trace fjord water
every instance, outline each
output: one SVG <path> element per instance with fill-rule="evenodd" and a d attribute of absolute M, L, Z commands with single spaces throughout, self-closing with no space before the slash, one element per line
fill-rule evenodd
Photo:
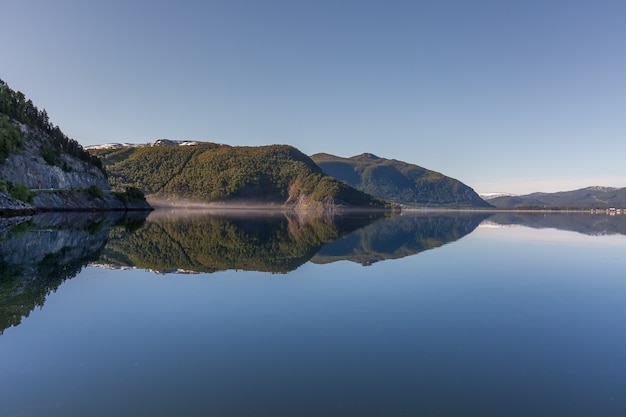
<path fill-rule="evenodd" d="M 417 213 L 388 218 L 370 215 L 316 217 L 279 213 L 190 213 L 158 212 L 146 216 L 51 214 L 24 219 L 5 219 L 1 229 L 0 350 L 0 416 L 486 416 L 623 416 L 626 410 L 626 216 L 561 214 Z"/>

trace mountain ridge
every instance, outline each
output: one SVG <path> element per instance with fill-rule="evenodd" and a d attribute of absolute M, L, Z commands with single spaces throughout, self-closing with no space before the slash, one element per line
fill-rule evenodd
<path fill-rule="evenodd" d="M 498 208 L 549 208 L 590 209 L 594 208 L 607 209 L 613 207 L 626 207 L 626 187 L 622 188 L 599 186 L 592 186 L 573 190 L 550 193 L 542 192 L 537 192 L 523 195 L 507 196 L 500 196 L 487 199 L 488 202 Z"/>
<path fill-rule="evenodd" d="M 186 147 L 188 141 L 171 141 L 162 139 L 150 145 L 126 147 L 90 148 L 91 152 L 101 158 L 108 172 L 111 183 L 119 188 L 132 186 L 144 190 L 149 200 L 158 204 L 159 198 L 171 205 L 180 204 L 184 201 L 217 204 L 248 203 L 252 202 L 286 208 L 301 209 L 334 209 L 338 208 L 363 209 L 392 209 L 392 205 L 380 199 L 375 198 L 323 173 L 312 159 L 291 145 L 233 146 L 208 142 L 198 142 Z"/>
<path fill-rule="evenodd" d="M 492 206 L 481 198 L 472 188 L 455 179 L 435 171 L 429 170 L 420 166 L 402 161 L 380 157 L 371 153 L 364 153 L 347 158 L 341 157 L 326 153 L 318 153 L 310 156 L 325 173 L 334 177 L 368 194 L 404 205 L 426 207 L 469 208 L 491 208 Z"/>

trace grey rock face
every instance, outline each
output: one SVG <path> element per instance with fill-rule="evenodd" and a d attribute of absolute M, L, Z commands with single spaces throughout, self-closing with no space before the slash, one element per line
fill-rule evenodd
<path fill-rule="evenodd" d="M 42 155 L 51 151 L 50 139 L 44 131 L 13 121 L 24 136 L 24 147 L 13 152 L 0 165 L 0 180 L 23 185 L 31 189 L 35 195 L 31 204 L 14 199 L 6 192 L 0 192 L 0 213 L 13 214 L 20 212 L 51 210 L 89 210 L 93 211 L 112 210 L 138 210 L 151 209 L 145 201 L 121 201 L 110 189 L 110 185 L 104 173 L 96 166 L 63 152 L 59 153 L 54 165 L 47 162 Z M 95 196 L 84 190 L 95 185 L 102 192 L 100 196 Z"/>
<path fill-rule="evenodd" d="M 8 193 L 4 192 L 0 192 L 0 211 L 4 210 L 11 211 L 24 211 L 33 209 L 33 206 L 22 201 L 13 199 Z"/>
<path fill-rule="evenodd" d="M 151 209 L 150 205 L 145 202 L 131 202 L 125 203 L 119 200 L 112 192 L 104 191 L 104 199 L 94 198 L 84 191 L 40 191 L 34 198 L 33 205 L 36 209 L 51 210 L 92 210 L 96 211 L 105 210 L 147 210 Z"/>
<path fill-rule="evenodd" d="M 95 185 L 104 190 L 109 190 L 110 186 L 104 174 L 96 167 L 66 154 L 60 154 L 61 165 L 66 169 L 48 164 L 40 154 L 46 145 L 46 141 L 41 132 L 24 125 L 19 125 L 25 139 L 24 149 L 12 153 L 0 166 L 0 178 L 6 181 L 23 184 L 33 189 L 80 189 Z"/>

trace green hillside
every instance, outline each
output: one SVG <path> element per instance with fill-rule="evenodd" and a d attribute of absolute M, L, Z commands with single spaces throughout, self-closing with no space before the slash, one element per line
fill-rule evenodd
<path fill-rule="evenodd" d="M 216 202 L 272 204 L 300 207 L 326 207 L 345 206 L 383 209 L 391 207 L 388 203 L 370 196 L 324 174 L 312 160 L 294 147 L 283 145 L 275 145 L 255 147 L 239 147 L 210 143 L 201 143 L 191 146 L 153 146 L 125 147 L 114 149 L 95 149 L 91 151 L 101 159 L 109 175 L 109 180 L 114 188 L 136 187 L 144 191 L 151 202 L 161 198 L 172 202 L 189 201 L 208 203 Z"/>
<path fill-rule="evenodd" d="M 492 206 L 480 198 L 474 190 L 459 181 L 436 172 L 415 165 L 400 161 L 381 158 L 371 154 L 364 154 L 348 158 L 344 158 L 322 153 L 311 156 L 312 158 L 325 173 L 338 179 L 362 191 L 379 198 L 401 204 L 416 206 L 461 208 L 469 207 L 487 208 Z"/>

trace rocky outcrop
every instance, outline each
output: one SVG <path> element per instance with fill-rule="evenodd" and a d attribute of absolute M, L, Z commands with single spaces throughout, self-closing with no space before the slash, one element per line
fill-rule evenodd
<path fill-rule="evenodd" d="M 12 198 L 7 192 L 0 192 L 0 215 L 33 214 L 37 212 L 48 211 L 103 211 L 150 210 L 153 208 L 144 200 L 133 200 L 123 199 L 114 193 L 106 191 L 102 193 L 102 198 L 96 198 L 90 194 L 85 190 L 59 190 L 55 191 L 41 191 L 37 192 L 33 199 L 32 203 L 28 203 Z"/>
<path fill-rule="evenodd" d="M 150 205 L 144 200 L 132 199 L 121 197 L 119 193 L 110 192 L 110 185 L 103 171 L 94 165 L 59 151 L 52 164 L 43 157 L 47 149 L 50 153 L 50 144 L 45 132 L 16 121 L 12 121 L 24 137 L 24 144 L 23 148 L 13 152 L 0 164 L 0 179 L 6 183 L 19 184 L 28 187 L 33 195 L 32 201 L 26 202 L 14 198 L 7 192 L 0 192 L 0 214 L 6 215 L 58 210 L 63 211 L 71 211 L 86 210 L 90 211 L 113 210 L 150 210 Z"/>
<path fill-rule="evenodd" d="M 33 207 L 37 210 L 53 210 L 68 211 L 89 210 L 93 211 L 114 210 L 151 210 L 150 205 L 145 201 L 138 200 L 130 201 L 123 201 L 115 194 L 111 192 L 103 192 L 101 197 L 94 197 L 87 191 L 55 191 L 51 192 L 45 191 L 40 191 L 33 199 Z"/>
<path fill-rule="evenodd" d="M 46 162 L 42 155 L 46 149 L 50 147 L 45 134 L 37 128 L 33 128 L 15 121 L 25 140 L 24 149 L 11 153 L 4 162 L 0 164 L 0 178 L 5 181 L 22 184 L 32 189 L 81 189 L 94 185 L 103 190 L 110 190 L 110 184 L 102 171 L 95 166 L 70 156 L 64 153 L 60 153 L 55 165 Z"/>
<path fill-rule="evenodd" d="M 24 202 L 13 198 L 6 192 L 0 192 L 0 214 L 7 214 L 28 213 L 34 211 L 34 207 L 30 204 Z"/>
<path fill-rule="evenodd" d="M 141 191 L 132 187 L 127 187 L 125 193 L 113 193 L 101 162 L 98 158 L 90 154 L 76 141 L 66 136 L 59 127 L 51 124 L 45 110 L 40 110 L 20 92 L 12 90 L 4 81 L 0 80 L 0 215 L 33 214 L 31 212 L 53 210 L 112 210 L 145 209 L 149 208 Z"/>

